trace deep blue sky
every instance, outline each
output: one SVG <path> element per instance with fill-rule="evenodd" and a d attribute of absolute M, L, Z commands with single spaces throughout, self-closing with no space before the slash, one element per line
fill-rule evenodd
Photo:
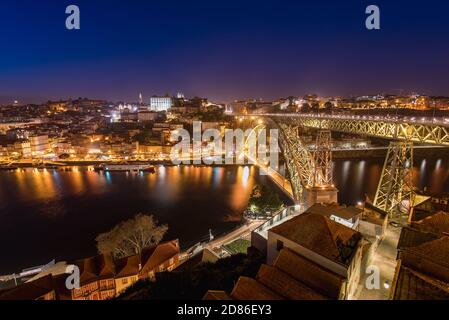
<path fill-rule="evenodd" d="M 384 1 L 344 0 L 339 1 L 225 0 L 88 0 L 2 0 L 0 6 L 0 96 L 21 96 L 50 98 L 87 96 L 117 100 L 136 100 L 140 91 L 146 96 L 183 91 L 188 96 L 199 95 L 222 101 L 248 97 L 272 98 L 313 92 L 324 95 L 347 95 L 386 92 L 396 93 L 398 89 L 429 94 L 449 95 L 449 2 L 440 0 L 415 1 L 397 0 Z M 81 8 L 81 31 L 69 31 L 65 29 L 65 6 L 76 3 Z M 365 29 L 365 7 L 370 4 L 378 4 L 381 10 L 381 31 L 369 31 Z"/>

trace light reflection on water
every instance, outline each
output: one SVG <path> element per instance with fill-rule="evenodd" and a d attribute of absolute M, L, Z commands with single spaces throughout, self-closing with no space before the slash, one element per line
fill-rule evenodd
<path fill-rule="evenodd" d="M 9 259 L 0 263 L 0 271 L 13 271 L 17 268 L 46 263 L 52 259 L 74 259 L 95 254 L 95 236 L 107 230 L 116 224 L 141 212 L 154 214 L 161 222 L 169 225 L 168 238 L 179 238 L 181 243 L 193 244 L 212 229 L 217 234 L 234 228 L 247 204 L 252 189 L 255 183 L 271 184 L 266 176 L 259 176 L 257 169 L 249 166 L 231 167 L 182 167 L 157 167 L 157 174 L 123 173 L 100 173 L 84 168 L 75 168 L 71 171 L 21 169 L 13 172 L 0 172 L 0 243 L 14 242 L 14 246 L 4 246 L 2 254 Z M 334 164 L 334 176 L 341 203 L 354 204 L 363 199 L 365 194 L 373 198 L 381 174 L 383 159 L 368 160 L 336 160 Z M 434 192 L 449 191 L 449 159 L 417 159 L 413 170 L 415 183 L 421 190 L 425 187 Z"/>
<path fill-rule="evenodd" d="M 383 159 L 373 159 L 371 160 L 336 160 L 334 163 L 334 177 L 336 185 L 339 190 L 339 202 L 347 204 L 354 204 L 364 199 L 366 194 L 373 200 L 379 181 L 383 166 Z M 415 159 L 413 170 L 413 183 L 420 191 L 425 188 L 429 191 L 437 193 L 442 192 L 449 192 L 449 159 Z"/>
<path fill-rule="evenodd" d="M 2 254 L 9 259 L 0 263 L 0 272 L 17 271 L 16 268 L 46 263 L 52 259 L 74 259 L 95 254 L 95 237 L 100 233 L 108 230 L 121 221 L 128 219 L 138 213 L 154 214 L 160 222 L 169 224 L 169 233 L 166 238 L 179 238 L 182 244 L 193 244 L 209 234 L 210 228 L 216 235 L 234 228 L 240 221 L 253 187 L 256 183 L 271 184 L 267 177 L 258 175 L 257 169 L 250 167 L 198 167 L 188 166 L 174 167 L 157 167 L 157 174 L 141 173 L 97 172 L 83 168 L 73 168 L 69 171 L 22 169 L 11 172 L 0 171 L 0 242 L 14 241 L 14 246 L 6 246 Z"/>

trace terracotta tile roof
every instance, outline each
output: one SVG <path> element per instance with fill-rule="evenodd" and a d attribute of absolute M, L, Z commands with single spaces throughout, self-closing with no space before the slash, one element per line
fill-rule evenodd
<path fill-rule="evenodd" d="M 240 277 L 235 287 L 231 294 L 231 298 L 238 300 L 285 300 L 283 298 L 263 285 L 257 281 L 253 279 L 245 277 Z"/>
<path fill-rule="evenodd" d="M 325 269 L 311 261 L 287 249 L 282 249 L 277 258 L 274 264 L 274 266 L 318 293 L 330 299 L 339 299 L 343 284 L 345 280 L 344 278 L 330 271 Z"/>
<path fill-rule="evenodd" d="M 413 222 L 412 226 L 421 230 L 435 233 L 440 234 L 445 234 L 449 235 L 449 213 L 444 212 L 440 211 L 436 213 L 421 220 Z"/>
<path fill-rule="evenodd" d="M 332 220 L 322 215 L 313 213 L 305 213 L 281 224 L 269 230 L 269 232 L 273 232 L 331 260 L 349 266 L 356 248 L 362 237 L 360 233 L 354 230 Z"/>
<path fill-rule="evenodd" d="M 139 255 L 133 255 L 133 256 L 122 258 L 118 260 L 116 260 L 115 264 L 117 273 L 115 278 L 119 278 L 133 276 L 138 275 L 138 274 L 140 270 L 140 259 Z"/>
<path fill-rule="evenodd" d="M 115 275 L 115 265 L 114 260 L 111 254 L 104 254 L 97 257 L 98 275 L 101 278 L 113 278 Z"/>
<path fill-rule="evenodd" d="M 227 300 L 231 298 L 237 300 L 282 300 L 286 299 L 293 300 L 314 300 L 339 299 L 344 288 L 343 284 L 345 282 L 343 278 L 323 268 L 287 249 L 282 249 L 274 266 L 262 265 L 255 279 L 244 277 L 240 277 L 231 294 L 230 298 L 225 291 L 208 291 L 202 300 Z"/>
<path fill-rule="evenodd" d="M 449 283 L 449 237 L 446 236 L 439 239 L 428 242 L 416 247 L 410 247 L 401 252 L 400 256 L 403 265 L 426 275 L 444 282 Z"/>
<path fill-rule="evenodd" d="M 69 274 L 60 274 L 58 275 L 52 275 L 53 277 L 53 287 L 56 291 L 58 300 L 72 300 L 72 296 L 71 292 L 66 286 L 66 282 L 68 275 Z"/>
<path fill-rule="evenodd" d="M 205 295 L 203 298 L 203 300 L 222 300 L 220 301 L 232 300 L 232 298 L 224 291 L 219 291 L 209 290 Z"/>
<path fill-rule="evenodd" d="M 31 282 L 25 283 L 11 289 L 0 292 L 0 300 L 36 300 L 45 295 L 54 291 L 53 284 L 53 278 L 50 274 L 46 276 Z"/>
<path fill-rule="evenodd" d="M 206 263 L 214 263 L 218 261 L 220 259 L 218 255 L 206 248 L 192 257 L 180 264 L 175 270 L 178 271 L 190 270 L 201 264 Z"/>
<path fill-rule="evenodd" d="M 96 271 L 95 261 L 95 257 L 89 257 L 91 258 L 87 258 L 80 260 L 76 261 L 74 264 L 79 268 L 80 272 L 80 282 L 81 286 L 91 282 L 96 281 L 98 280 L 97 269 Z"/>
<path fill-rule="evenodd" d="M 257 275 L 256 280 L 268 288 L 282 296 L 288 299 L 293 300 L 324 300 L 327 298 L 322 295 L 316 292 L 279 269 L 275 267 L 266 265 L 262 265 Z"/>
<path fill-rule="evenodd" d="M 351 206 L 347 207 L 343 207 L 337 210 L 335 214 L 336 215 L 340 217 L 344 218 L 348 220 L 356 217 L 361 215 L 362 214 L 364 210 Z"/>
<path fill-rule="evenodd" d="M 91 282 L 96 281 L 103 279 L 113 278 L 115 274 L 115 267 L 113 259 L 111 254 L 104 254 L 100 255 L 79 260 L 74 263 L 80 270 L 80 280 L 81 286 Z"/>
<path fill-rule="evenodd" d="M 307 213 L 312 213 L 319 214 L 327 216 L 329 216 L 333 214 L 338 210 L 342 208 L 343 207 L 337 204 L 331 204 L 327 205 L 321 204 L 315 204 L 308 208 L 306 212 Z"/>
<path fill-rule="evenodd" d="M 95 281 L 117 277 L 124 277 L 134 275 L 138 275 L 139 271 L 139 265 L 141 262 L 143 268 L 147 270 L 151 270 L 178 254 L 180 252 L 178 239 L 173 241 L 165 242 L 153 247 L 143 249 L 140 257 L 135 255 L 114 261 L 114 260 L 111 254 L 104 254 L 79 260 L 73 263 L 80 268 L 80 281 L 82 285 Z"/>
<path fill-rule="evenodd" d="M 329 217 L 333 215 L 343 218 L 347 220 L 352 219 L 362 214 L 364 210 L 351 206 L 349 207 L 336 204 L 315 204 L 309 208 L 305 213 L 313 213 L 323 215 Z"/>
<path fill-rule="evenodd" d="M 430 241 L 436 240 L 441 237 L 433 233 L 422 231 L 409 227 L 403 227 L 400 236 L 397 247 L 399 251 L 403 250 L 410 247 L 415 247 Z"/>
<path fill-rule="evenodd" d="M 141 272 L 147 272 L 152 270 L 166 261 L 174 257 L 180 253 L 179 243 L 177 239 L 172 241 L 163 243 L 151 248 L 144 249 L 141 254 L 141 260 L 142 268 Z"/>
<path fill-rule="evenodd" d="M 439 281 L 404 266 L 401 266 L 399 272 L 396 285 L 394 289 L 393 298 L 395 300 L 449 300 L 449 286 Z"/>

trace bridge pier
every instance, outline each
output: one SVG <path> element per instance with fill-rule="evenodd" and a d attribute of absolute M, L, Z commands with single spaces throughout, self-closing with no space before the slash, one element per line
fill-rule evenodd
<path fill-rule="evenodd" d="M 338 203 L 338 189 L 333 186 L 320 186 L 318 187 L 304 188 L 302 196 L 302 202 L 307 208 L 317 203 L 326 203 L 324 204 Z"/>

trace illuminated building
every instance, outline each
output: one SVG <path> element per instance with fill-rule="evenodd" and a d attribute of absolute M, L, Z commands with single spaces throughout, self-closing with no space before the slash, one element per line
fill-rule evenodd
<path fill-rule="evenodd" d="M 153 111 L 159 112 L 166 111 L 171 108 L 173 104 L 172 99 L 173 98 L 167 97 L 151 97 L 150 100 L 150 110 Z"/>
<path fill-rule="evenodd" d="M 156 121 L 158 117 L 158 115 L 156 112 L 142 111 L 143 112 L 138 112 L 138 119 L 137 117 L 138 122 L 147 122 Z"/>
<path fill-rule="evenodd" d="M 31 149 L 33 155 L 42 155 L 50 148 L 48 136 L 46 135 L 42 135 L 40 136 L 36 136 L 30 137 Z"/>

